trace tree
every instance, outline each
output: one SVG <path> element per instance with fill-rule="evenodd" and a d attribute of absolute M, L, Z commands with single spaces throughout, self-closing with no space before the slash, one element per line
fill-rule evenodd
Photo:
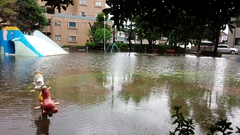
<path fill-rule="evenodd" d="M 104 44 L 104 40 L 106 42 L 108 40 L 112 38 L 112 36 L 111 31 L 110 31 L 107 29 L 102 28 L 98 28 L 95 32 L 93 36 L 94 36 L 95 42 L 101 42 L 101 40 Z"/>
<path fill-rule="evenodd" d="M 0 28 L 2 28 L 2 23 L 5 23 L 11 19 L 11 16 L 15 15 L 16 13 L 14 9 L 14 4 L 16 0 L 0 0 Z"/>
<path fill-rule="evenodd" d="M 55 8 L 58 9 L 59 14 L 61 11 L 61 9 L 66 10 L 69 5 L 74 5 L 74 0 L 42 0 L 40 1 L 45 1 L 46 2 L 45 6 L 49 6 L 53 8 L 54 10 Z"/>
<path fill-rule="evenodd" d="M 94 37 L 94 35 L 97 29 L 102 28 L 106 27 L 104 28 L 110 31 L 110 27 L 108 24 L 104 24 L 104 22 L 107 20 L 108 16 L 104 17 L 104 13 L 99 13 L 96 18 L 96 23 L 95 21 L 93 25 L 92 26 L 89 22 L 91 30 L 90 28 L 88 31 L 88 36 L 90 37 L 91 41 L 97 42 Z"/>
<path fill-rule="evenodd" d="M 45 18 L 44 10 L 37 2 L 36 0 L 17 0 L 15 4 L 17 10 L 16 11 L 17 14 L 16 15 L 11 21 L 11 22 L 16 24 L 18 28 L 22 30 L 22 31 L 29 32 L 29 33 L 37 29 L 40 30 L 42 30 L 44 27 L 45 26 L 49 24 L 49 23 L 46 17 Z"/>
<path fill-rule="evenodd" d="M 240 1 L 238 0 L 219 1 L 215 0 L 201 0 L 203 1 L 195 0 L 190 1 L 188 0 L 175 1 L 177 0 L 159 1 L 150 0 L 148 1 L 144 0 L 140 0 L 136 2 L 135 0 L 117 0 L 107 0 L 107 4 L 111 7 L 103 10 L 105 14 L 112 14 L 111 20 L 113 20 L 115 25 L 117 25 L 117 28 L 129 19 L 135 19 L 131 17 L 138 17 L 139 21 L 147 22 L 144 28 L 142 25 L 142 30 L 143 28 L 145 32 L 153 27 L 158 27 L 158 31 L 161 33 L 167 32 L 167 37 L 174 32 L 175 34 L 179 35 L 183 31 L 188 31 L 181 34 L 189 34 L 186 36 L 190 36 L 192 32 L 196 32 L 193 27 L 203 28 L 208 27 L 213 31 L 216 43 L 214 52 L 216 52 L 218 44 L 218 38 L 220 31 L 225 29 L 226 25 L 231 22 L 231 17 L 236 17 L 240 15 Z M 201 32 L 197 35 L 202 34 Z M 185 35 L 181 37 L 186 37 Z"/>
<path fill-rule="evenodd" d="M 219 39 L 219 36 L 220 30 L 224 30 L 226 28 L 226 24 L 229 24 L 231 21 L 231 17 L 236 17 L 240 15 L 239 13 L 240 11 L 240 1 L 238 0 L 231 0 L 227 1 L 212 1 L 205 4 L 209 4 L 213 6 L 207 8 L 209 9 L 207 13 L 208 17 L 206 19 L 206 23 L 213 29 L 213 33 L 215 38 L 214 57 L 215 56 L 218 54 L 216 53 L 217 51 Z"/>

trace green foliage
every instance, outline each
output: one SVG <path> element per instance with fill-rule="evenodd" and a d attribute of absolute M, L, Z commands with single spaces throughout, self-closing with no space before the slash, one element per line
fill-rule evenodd
<path fill-rule="evenodd" d="M 170 131 L 170 135 L 174 135 L 178 133 L 178 135 L 190 135 L 194 134 L 194 124 L 192 120 L 193 119 L 186 119 L 183 115 L 183 114 L 178 111 L 181 109 L 181 106 L 175 106 L 174 105 L 173 110 L 175 110 L 175 114 L 171 116 L 173 117 L 171 118 L 175 118 L 175 119 L 172 124 L 174 125 L 177 124 L 177 126 L 173 132 Z"/>
<path fill-rule="evenodd" d="M 240 133 L 240 128 L 238 127 L 236 127 L 237 129 L 236 133 Z"/>
<path fill-rule="evenodd" d="M 98 43 L 94 42 L 86 42 L 85 45 L 91 47 L 96 47 Z"/>
<path fill-rule="evenodd" d="M 121 51 L 127 51 L 128 49 L 128 44 L 124 43 L 117 43 L 117 44 Z"/>
<path fill-rule="evenodd" d="M 142 50 L 142 46 L 139 44 L 133 44 L 132 46 L 134 50 L 134 51 L 139 52 Z"/>
<path fill-rule="evenodd" d="M 10 20 L 12 15 L 13 16 L 16 14 L 14 6 L 14 4 L 16 0 L 0 0 L 0 28 L 2 28 L 2 23 L 4 23 Z"/>
<path fill-rule="evenodd" d="M 112 36 L 110 31 L 106 29 L 102 28 L 98 28 L 95 32 L 93 36 L 94 40 L 96 41 L 94 42 L 98 42 L 96 43 L 106 40 L 104 41 L 111 39 Z"/>
<path fill-rule="evenodd" d="M 101 12 L 100 14 L 99 12 L 96 18 L 96 21 L 102 23 L 104 23 L 104 21 L 107 21 L 108 17 L 108 15 L 105 15 L 105 14 Z"/>
<path fill-rule="evenodd" d="M 159 49 L 159 53 L 165 53 L 166 49 L 175 49 L 177 53 L 185 53 L 185 52 L 184 48 L 171 46 L 167 45 L 155 45 L 154 48 Z M 151 53 L 151 48 L 153 48 L 149 45 L 133 44 L 132 45 L 132 49 L 136 52 L 142 52 L 142 48 L 145 47 L 146 47 L 147 53 Z M 103 47 L 102 43 L 90 42 L 85 43 L 86 46 L 88 46 L 93 49 L 99 49 L 103 48 Z M 116 43 L 120 50 L 123 51 L 129 51 L 129 47 L 128 44 L 124 43 Z"/>
<path fill-rule="evenodd" d="M 177 126 L 173 132 L 171 131 L 169 131 L 169 134 L 172 135 L 178 134 L 179 135 L 193 135 L 194 133 L 194 124 L 192 119 L 186 119 L 181 112 L 178 111 L 183 107 L 179 106 L 174 106 L 173 109 L 175 112 L 176 113 L 172 115 L 172 117 L 174 120 L 172 124 L 173 125 L 175 125 L 176 123 Z M 221 133 L 223 135 L 228 135 L 233 134 L 233 129 L 234 128 L 230 127 L 232 123 L 231 122 L 227 122 L 227 119 L 222 119 L 218 121 L 215 124 L 208 128 L 209 129 L 209 133 L 206 134 L 209 135 L 215 135 L 217 133 Z M 237 130 L 235 133 L 240 133 L 240 128 L 236 126 Z"/>
<path fill-rule="evenodd" d="M 90 42 L 86 42 L 85 45 L 89 47 L 89 50 L 102 50 L 103 48 L 103 44 L 102 43 Z"/>
<path fill-rule="evenodd" d="M 191 40 L 201 41 L 201 39 L 206 38 L 212 40 L 218 41 L 219 37 L 220 30 L 224 30 L 226 28 L 226 24 L 230 23 L 232 17 L 240 17 L 240 1 L 238 0 L 219 1 L 215 0 L 211 1 L 207 0 L 196 1 L 182 0 L 181 1 L 171 0 L 154 1 L 138 0 L 137 2 L 134 0 L 106 0 L 109 7 L 102 11 L 106 14 L 110 14 L 112 15 L 111 19 L 119 30 L 128 20 L 135 22 L 136 26 L 136 31 L 138 34 L 140 39 L 146 39 L 151 40 L 151 34 L 158 38 L 162 36 L 169 37 L 169 43 L 175 45 L 179 42 L 185 42 L 186 44 Z M 216 52 L 218 46 L 216 41 L 214 52 Z"/>
<path fill-rule="evenodd" d="M 61 9 L 66 10 L 69 5 L 74 5 L 74 0 L 42 0 L 40 1 L 45 1 L 46 2 L 45 6 L 49 6 L 55 9 L 55 8 L 58 9 L 59 14 L 61 11 Z"/>
<path fill-rule="evenodd" d="M 23 31 L 27 32 L 31 32 L 37 29 L 38 30 L 42 30 L 45 26 L 49 24 L 49 23 L 45 15 L 44 14 L 44 9 L 38 4 L 36 0 L 17 0 L 15 4 L 17 9 L 19 9 L 15 12 L 17 12 L 17 15 L 14 20 L 11 21 L 14 23 L 16 23 L 17 27 Z"/>
<path fill-rule="evenodd" d="M 144 29 L 148 29 L 152 24 L 152 27 L 157 26 L 161 26 L 160 30 L 165 30 L 169 29 L 170 31 L 175 28 L 179 28 L 187 30 L 192 31 L 195 26 L 200 27 L 208 25 L 217 26 L 222 26 L 222 30 L 231 19 L 231 17 L 235 17 L 239 15 L 240 5 L 239 0 L 232 0 L 221 2 L 223 1 L 211 1 L 207 0 L 197 1 L 190 1 L 186 0 L 178 1 L 174 0 L 162 1 L 151 1 L 151 4 L 149 4 L 149 1 L 144 0 L 140 0 L 137 2 L 134 0 L 122 1 L 124 0 L 115 1 L 117 0 L 108 0 L 107 3 L 110 7 L 103 10 L 104 13 L 113 15 L 111 19 L 114 20 L 115 25 L 119 26 L 123 25 L 123 22 L 129 20 L 133 20 L 136 18 L 149 26 Z"/>
<path fill-rule="evenodd" d="M 231 122 L 227 122 L 227 119 L 222 119 L 218 121 L 214 124 L 216 125 L 214 125 L 209 128 L 210 132 L 206 135 L 214 135 L 214 133 L 219 132 L 223 134 L 224 135 L 228 135 L 233 133 L 232 130 L 234 130 L 230 127 L 232 123 Z"/>
<path fill-rule="evenodd" d="M 109 31 L 111 31 L 110 27 L 106 22 L 104 25 L 104 13 L 99 13 L 96 18 L 96 23 L 95 21 L 93 25 L 90 25 L 91 29 L 88 30 L 88 34 L 87 34 L 90 38 L 90 40 L 96 42 L 100 42 L 98 41 L 103 40 L 103 36 L 101 39 L 101 35 L 98 34 L 102 33 L 98 31 L 102 31 L 100 30 L 97 31 L 99 32 L 95 35 L 95 33 L 97 30 L 97 29 L 104 28 Z M 105 18 L 105 22 L 107 19 L 107 15 Z M 97 37 L 97 39 L 95 39 L 95 37 L 96 35 Z M 108 38 L 105 39 L 108 40 Z M 99 39 L 100 37 L 100 40 Z"/>

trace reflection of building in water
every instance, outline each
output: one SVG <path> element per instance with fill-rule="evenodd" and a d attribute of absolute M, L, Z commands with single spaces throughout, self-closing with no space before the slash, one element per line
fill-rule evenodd
<path fill-rule="evenodd" d="M 49 135 L 49 130 L 50 120 L 46 117 L 48 116 L 41 116 L 43 117 L 39 117 L 36 121 L 35 119 L 35 124 L 37 128 L 37 130 L 36 135 Z"/>
<path fill-rule="evenodd" d="M 136 55 L 130 55 L 126 54 L 116 53 L 115 56 L 111 57 L 111 58 L 109 61 L 113 62 L 111 64 L 107 65 L 109 67 L 105 67 L 110 71 L 107 72 L 111 73 L 107 75 L 105 84 L 105 88 L 106 88 L 113 91 L 114 93 L 115 94 L 116 94 L 123 89 L 122 88 L 123 84 L 127 84 L 131 83 L 131 82 L 133 78 L 133 73 L 135 72 L 136 68 L 137 61 L 137 57 L 134 56 Z M 118 56 L 121 55 L 127 55 L 129 56 L 128 59 L 120 59 L 118 58 L 122 56 Z"/>
<path fill-rule="evenodd" d="M 13 75 L 15 70 L 15 66 L 12 64 L 15 63 L 15 57 L 13 56 L 7 56 L 1 55 L 0 58 L 0 69 L 1 67 L 0 74 L 0 87 L 1 85 L 3 89 L 5 86 L 14 85 L 14 83 L 12 83 L 15 78 L 12 78 Z"/>
<path fill-rule="evenodd" d="M 225 70 L 229 67 L 227 67 L 228 65 L 226 61 L 218 61 L 216 58 L 215 65 L 215 72 L 213 80 L 213 83 L 210 94 L 209 97 L 210 95 L 209 101 L 208 103 L 210 108 L 213 109 L 217 109 L 219 107 L 218 104 L 218 97 L 220 97 L 224 92 L 224 88 L 226 80 L 225 81 L 226 75 Z M 222 68 L 219 68 L 220 67 Z"/>

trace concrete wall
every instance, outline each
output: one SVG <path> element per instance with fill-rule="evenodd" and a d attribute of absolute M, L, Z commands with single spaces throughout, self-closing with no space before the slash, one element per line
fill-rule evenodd
<path fill-rule="evenodd" d="M 201 46 L 200 49 L 200 51 L 213 51 L 214 47 L 212 46 Z M 199 47 L 193 47 L 195 46 L 191 47 L 191 52 L 197 52 L 198 48 Z"/>

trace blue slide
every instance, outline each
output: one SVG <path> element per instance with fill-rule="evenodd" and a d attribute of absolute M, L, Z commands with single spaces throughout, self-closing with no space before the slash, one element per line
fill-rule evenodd
<path fill-rule="evenodd" d="M 57 44 L 38 30 L 34 31 L 33 35 L 25 35 L 16 27 L 5 27 L 1 30 L 0 35 L 0 53 L 2 54 L 11 55 L 15 55 L 30 56 L 41 57 L 53 55 L 68 54 L 68 53 Z"/>

